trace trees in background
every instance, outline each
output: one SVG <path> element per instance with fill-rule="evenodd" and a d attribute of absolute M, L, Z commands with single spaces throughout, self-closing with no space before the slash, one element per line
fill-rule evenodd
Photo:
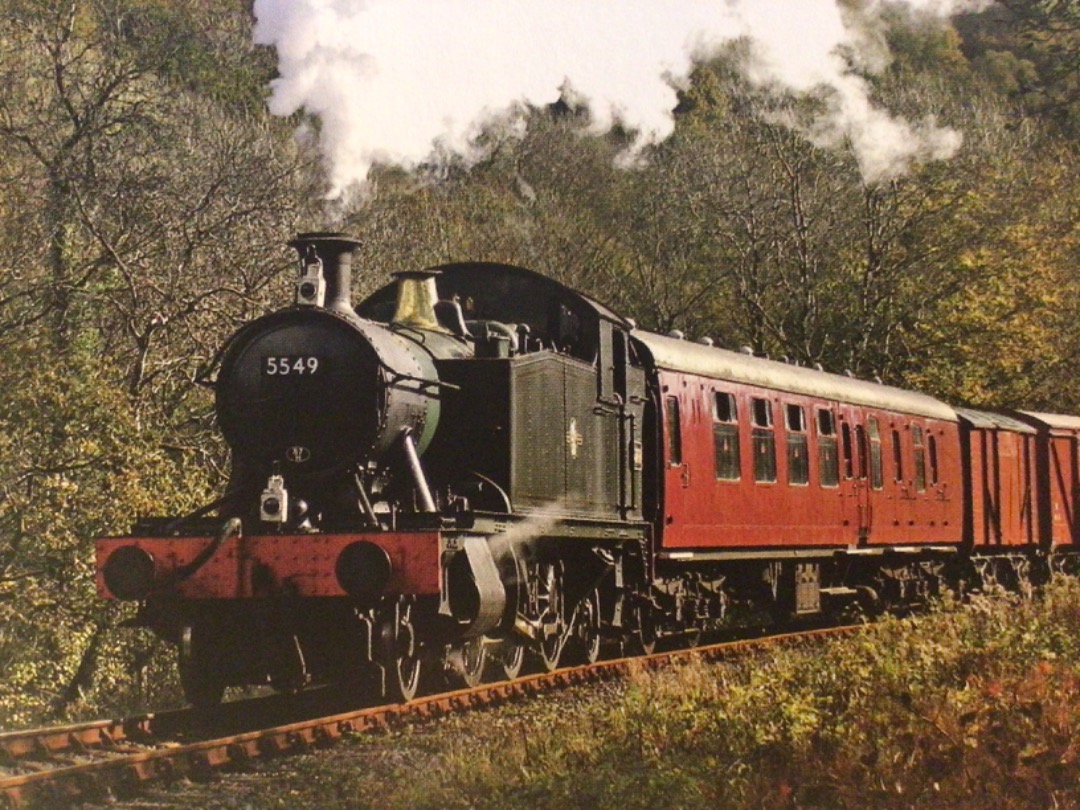
<path fill-rule="evenodd" d="M 881 104 L 916 121 L 930 115 L 963 133 L 964 145 L 954 158 L 918 166 L 886 182 L 866 183 L 850 149 L 822 149 L 785 123 L 820 109 L 822 97 L 794 97 L 750 84 L 740 67 L 745 54 L 741 42 L 696 70 L 676 112 L 676 133 L 629 169 L 617 167 L 626 134 L 588 135 L 588 112 L 563 101 L 544 109 L 523 109 L 484 132 L 470 166 L 452 155 L 417 172 L 388 171 L 379 175 L 372 195 L 349 213 L 349 228 L 363 234 L 365 263 L 380 276 L 410 261 L 431 264 L 471 257 L 525 264 L 586 290 L 647 328 L 711 337 L 727 347 L 751 346 L 760 353 L 897 384 L 914 384 L 949 400 L 990 407 L 1023 403 L 1059 411 L 1080 404 L 1080 390 L 1066 373 L 1077 329 L 1069 315 L 1077 282 L 1068 270 L 1075 263 L 1077 210 L 1068 189 L 1075 185 L 1075 142 L 1038 124 L 976 59 L 954 29 L 896 14 L 889 38 L 896 59 L 874 86 Z M 1017 350 L 1026 344 L 1038 357 L 1018 366 Z"/>
<path fill-rule="evenodd" d="M 1020 104 L 1044 124 L 1052 127 L 1065 137 L 1075 139 L 1080 133 L 1080 7 L 1070 0 L 1000 0 L 983 13 L 962 15 L 955 22 L 964 36 L 964 51 L 993 91 L 1002 93 Z"/>
<path fill-rule="evenodd" d="M 632 132 L 590 133 L 588 110 L 569 94 L 548 108 L 515 108 L 483 130 L 470 157 L 441 153 L 414 170 L 378 166 L 364 195 L 329 207 L 320 198 L 326 183 L 312 154 L 262 108 L 273 55 L 250 46 L 250 12 L 235 0 L 9 0 L 0 17 L 0 445 L 0 725 L 58 716 L 120 700 L 146 699 L 162 682 L 158 649 L 149 639 L 113 633 L 117 612 L 95 599 L 91 537 L 126 529 L 135 515 L 192 510 L 219 493 L 226 461 L 205 386 L 221 342 L 240 322 L 289 300 L 291 259 L 283 244 L 298 229 L 338 227 L 361 238 L 354 278 L 358 297 L 384 284 L 394 270 L 471 259 L 523 264 L 585 291 L 650 329 L 685 335 L 925 390 L 957 403 L 1080 412 L 1080 386 L 1073 373 L 1080 351 L 1077 202 L 1075 14 L 1067 3 L 1004 3 L 944 26 L 894 12 L 888 32 L 895 62 L 872 84 L 879 103 L 916 121 L 930 114 L 965 134 L 960 153 L 884 182 L 866 183 L 850 149 L 817 147 L 789 123 L 817 112 L 828 99 L 819 94 L 794 96 L 749 83 L 741 69 L 745 42 L 698 66 L 682 94 L 672 138 L 629 156 Z"/>
<path fill-rule="evenodd" d="M 221 484 L 225 455 L 212 423 L 210 395 L 195 383 L 209 371 L 223 336 L 279 298 L 287 256 L 280 246 L 315 195 L 309 160 L 297 150 L 288 128 L 251 109 L 252 79 L 219 66 L 212 94 L 175 75 L 194 47 L 190 32 L 201 6 L 194 5 L 182 15 L 151 3 L 86 0 L 66 3 L 15 2 L 0 15 L 0 154 L 0 214 L 0 266 L 0 423 L 0 652 L 5 676 L 0 685 L 0 712 L 16 720 L 75 707 L 102 675 L 99 663 L 146 658 L 137 641 L 118 651 L 113 617 L 94 597 L 91 537 L 126 530 L 136 514 L 188 511 L 206 502 Z M 240 27 L 223 33 L 242 52 L 250 48 Z M 142 39 L 150 28 L 158 35 L 153 48 Z"/>

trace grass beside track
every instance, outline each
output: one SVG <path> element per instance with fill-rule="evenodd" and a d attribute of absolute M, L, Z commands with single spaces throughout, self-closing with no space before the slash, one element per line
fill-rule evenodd
<path fill-rule="evenodd" d="M 359 739 L 335 750 L 278 763 L 272 770 L 201 788 L 214 806 L 233 808 L 524 808 L 847 808 L 1080 808 L 1080 582 L 1064 579 L 1035 601 L 1011 595 L 975 598 L 965 606 L 946 603 L 940 612 L 909 619 L 891 619 L 853 636 L 819 645 L 777 650 L 714 665 L 691 660 L 660 672 L 639 671 L 626 681 L 442 721 L 421 728 Z M 178 800 L 194 800 L 186 789 L 175 794 Z M 170 806 L 155 801 L 130 806 Z"/>

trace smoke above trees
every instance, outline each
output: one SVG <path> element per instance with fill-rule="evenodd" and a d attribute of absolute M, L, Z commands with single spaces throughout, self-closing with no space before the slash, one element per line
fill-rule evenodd
<path fill-rule="evenodd" d="M 815 93 L 822 101 L 813 119 L 788 122 L 818 146 L 849 145 L 855 152 L 865 181 L 871 184 L 902 175 L 912 164 L 951 157 L 962 143 L 961 133 L 938 125 L 931 115 L 909 121 L 875 104 L 866 78 L 890 64 L 881 24 L 883 12 L 902 9 L 911 14 L 943 15 L 988 4 L 980 0 L 911 0 L 905 4 L 832 0 L 637 0 L 633 3 L 569 0 L 255 0 L 255 41 L 277 49 L 279 76 L 272 84 L 270 111 L 284 117 L 303 110 L 318 119 L 317 131 L 304 130 L 319 141 L 335 194 L 365 179 L 374 162 L 414 166 L 439 148 L 468 155 L 471 138 L 486 121 L 516 105 L 545 105 L 568 93 L 588 104 L 593 131 L 607 131 L 615 122 L 637 135 L 628 156 L 672 133 L 677 94 L 695 62 L 738 37 L 750 41 L 752 58 L 746 69 L 752 82 L 799 94 Z"/>

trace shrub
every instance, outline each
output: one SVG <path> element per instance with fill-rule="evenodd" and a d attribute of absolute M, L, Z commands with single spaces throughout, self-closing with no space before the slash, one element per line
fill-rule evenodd
<path fill-rule="evenodd" d="M 365 757 L 390 767 L 369 767 L 327 779 L 318 760 L 299 793 L 325 789 L 330 782 L 346 807 L 398 807 L 543 808 L 587 807 L 628 809 L 673 807 L 972 808 L 1080 807 L 1080 648 L 1080 583 L 1065 579 L 1048 588 L 1041 599 L 976 597 L 968 606 L 949 604 L 931 615 L 885 621 L 839 641 L 795 645 L 713 665 L 695 657 L 660 672 L 637 670 L 625 684 L 603 688 L 601 697 L 551 697 L 486 714 L 448 720 L 436 730 L 362 742 Z M 325 791 L 318 806 L 327 807 Z"/>

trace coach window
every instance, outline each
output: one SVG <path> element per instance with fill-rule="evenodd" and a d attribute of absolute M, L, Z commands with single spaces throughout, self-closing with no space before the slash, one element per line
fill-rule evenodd
<path fill-rule="evenodd" d="M 858 462 L 859 460 L 858 473 L 860 479 L 867 479 L 868 463 L 868 451 L 867 432 L 865 426 L 860 424 L 856 426 L 856 444 L 858 452 Z"/>
<path fill-rule="evenodd" d="M 896 482 L 902 482 L 904 478 L 903 464 L 902 443 L 901 436 L 898 430 L 893 429 L 892 434 L 893 457 L 894 463 L 894 478 Z"/>
<path fill-rule="evenodd" d="M 682 447 L 679 402 L 678 397 L 670 396 L 666 398 L 669 451 L 669 463 L 673 466 L 682 465 Z"/>
<path fill-rule="evenodd" d="M 775 434 L 773 424 L 771 402 L 766 399 L 753 398 L 752 403 L 752 415 L 753 425 L 752 432 L 753 444 L 755 481 L 765 483 L 775 482 L 777 478 L 775 447 Z"/>
<path fill-rule="evenodd" d="M 715 449 L 714 453 L 715 465 L 715 475 L 718 480 L 737 481 L 741 479 L 741 461 L 737 406 L 737 402 L 733 394 L 725 392 L 714 392 L 714 422 L 713 429 Z"/>
<path fill-rule="evenodd" d="M 879 423 L 876 417 L 869 417 L 868 426 L 870 445 L 870 474 L 872 487 L 876 490 L 883 490 L 883 471 L 882 450 Z"/>
<path fill-rule="evenodd" d="M 804 407 L 789 403 L 785 408 L 787 439 L 788 484 L 793 485 L 808 485 L 809 479 L 808 441 Z"/>
<path fill-rule="evenodd" d="M 930 470 L 930 481 L 932 485 L 936 485 L 940 482 L 936 439 L 932 433 L 929 433 L 927 437 L 927 446 L 929 458 Z"/>
<path fill-rule="evenodd" d="M 926 492 L 926 454 L 923 437 L 923 428 L 918 425 L 912 425 L 912 434 L 914 449 L 914 469 L 916 490 L 919 492 Z"/>
<path fill-rule="evenodd" d="M 841 430 L 844 468 L 844 475 L 845 479 L 850 479 L 854 477 L 854 463 L 853 456 L 852 435 L 850 425 L 845 422 L 842 426 Z"/>
<path fill-rule="evenodd" d="M 839 482 L 839 462 L 834 413 L 827 410 L 817 410 L 819 478 L 822 487 L 837 487 Z"/>

